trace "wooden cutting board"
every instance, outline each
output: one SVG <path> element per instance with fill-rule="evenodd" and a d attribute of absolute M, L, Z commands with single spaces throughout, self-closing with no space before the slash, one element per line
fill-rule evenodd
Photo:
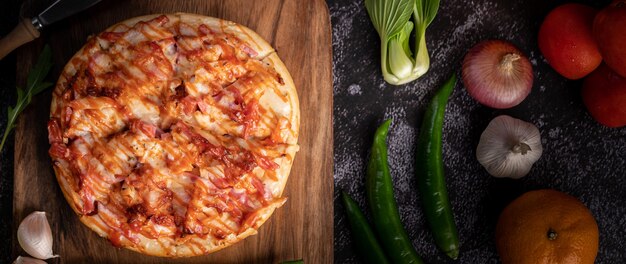
<path fill-rule="evenodd" d="M 14 188 L 14 231 L 25 216 L 36 210 L 46 211 L 54 237 L 54 252 L 62 257 L 48 263 L 263 263 L 273 263 L 302 258 L 307 263 L 332 263 L 333 243 L 332 104 L 331 33 L 328 9 L 324 1 L 274 0 L 252 1 L 245 0 L 149 1 L 125 1 L 105 0 L 91 9 L 67 19 L 46 30 L 41 39 L 18 50 L 17 83 L 24 84 L 27 73 L 44 43 L 50 43 L 53 52 L 54 68 L 49 76 L 49 80 L 56 80 L 60 71 L 69 59 L 84 43 L 87 36 L 98 33 L 112 24 L 132 17 L 154 13 L 191 12 L 231 20 L 247 26 L 259 33 L 275 48 L 291 73 L 298 91 L 301 109 L 300 146 L 284 194 L 289 200 L 260 229 L 258 233 L 231 247 L 207 256 L 179 259 L 167 259 L 142 255 L 129 250 L 116 248 L 82 224 L 64 199 L 54 176 L 48 152 L 46 123 L 49 115 L 50 91 L 35 98 L 31 107 L 23 113 L 16 127 Z M 13 256 L 26 255 L 20 248 L 14 232 L 13 239 Z"/>

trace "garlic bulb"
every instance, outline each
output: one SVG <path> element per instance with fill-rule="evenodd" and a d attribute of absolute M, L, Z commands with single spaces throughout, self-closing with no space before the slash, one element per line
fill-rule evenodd
<path fill-rule="evenodd" d="M 33 258 L 27 257 L 18 256 L 16 260 L 12 263 L 15 264 L 46 264 L 46 262 L 42 260 Z"/>
<path fill-rule="evenodd" d="M 18 241 L 21 247 L 29 254 L 33 257 L 40 259 L 47 259 L 57 257 L 59 255 L 54 255 L 52 250 L 53 240 L 51 230 L 45 214 L 45 212 L 35 211 L 22 220 L 18 228 L 17 235 Z"/>
<path fill-rule="evenodd" d="M 507 177 L 517 179 L 527 175 L 534 163 L 541 157 L 543 149 L 541 143 L 540 133 L 536 126 L 530 123 L 504 115 L 500 115 L 492 120 L 482 134 L 477 148 L 476 155 L 479 162 L 487 171 L 491 175 L 495 177 Z"/>

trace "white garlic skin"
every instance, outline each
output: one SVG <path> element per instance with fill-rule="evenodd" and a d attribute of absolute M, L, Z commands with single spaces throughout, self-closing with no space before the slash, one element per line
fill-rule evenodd
<path fill-rule="evenodd" d="M 543 150 L 540 133 L 536 126 L 530 123 L 504 115 L 500 115 L 492 120 L 482 134 L 477 148 L 476 155 L 479 162 L 487 171 L 491 175 L 495 177 L 502 178 L 506 177 L 518 179 L 528 174 L 532 166 L 541 156 Z M 525 144 L 531 148 L 524 154 L 512 150 L 517 143 Z"/>
<path fill-rule="evenodd" d="M 35 211 L 22 220 L 17 231 L 17 236 L 20 246 L 30 255 L 38 259 L 47 259 L 57 257 L 59 255 L 54 255 L 52 250 L 53 240 L 51 229 L 46 217 L 45 212 Z"/>
<path fill-rule="evenodd" d="M 12 263 L 15 264 L 47 264 L 45 261 L 38 259 L 27 257 L 18 256 L 16 260 Z"/>

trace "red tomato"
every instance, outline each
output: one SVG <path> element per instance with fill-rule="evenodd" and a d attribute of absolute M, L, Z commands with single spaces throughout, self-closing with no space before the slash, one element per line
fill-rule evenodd
<path fill-rule="evenodd" d="M 580 4 L 571 3 L 559 6 L 551 11 L 544 20 L 539 30 L 538 41 L 539 48 L 550 65 L 561 75 L 569 79 L 579 79 L 589 74 L 600 65 L 602 58 L 592 34 L 592 24 L 597 11 L 591 7 Z"/>
<path fill-rule="evenodd" d="M 622 76 L 626 77 L 626 0 L 616 0 L 598 13 L 594 20 L 593 27 L 593 34 L 598 44 L 598 46 L 606 64 Z"/>
<path fill-rule="evenodd" d="M 609 127 L 619 127 L 626 126 L 626 79 L 617 74 L 603 63 L 599 68 L 592 73 L 584 80 L 582 92 L 583 101 L 588 110 L 593 118 L 600 123 Z"/>

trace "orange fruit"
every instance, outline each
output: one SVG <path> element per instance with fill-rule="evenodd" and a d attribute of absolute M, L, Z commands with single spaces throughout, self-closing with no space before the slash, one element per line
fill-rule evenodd
<path fill-rule="evenodd" d="M 536 264 L 559 263 L 594 263 L 598 249 L 599 237 L 597 223 L 589 210 L 576 198 L 559 191 L 547 189 L 527 192 L 509 204 L 500 215 L 496 228 L 496 247 L 503 264 L 516 264 L 531 263 Z"/>

